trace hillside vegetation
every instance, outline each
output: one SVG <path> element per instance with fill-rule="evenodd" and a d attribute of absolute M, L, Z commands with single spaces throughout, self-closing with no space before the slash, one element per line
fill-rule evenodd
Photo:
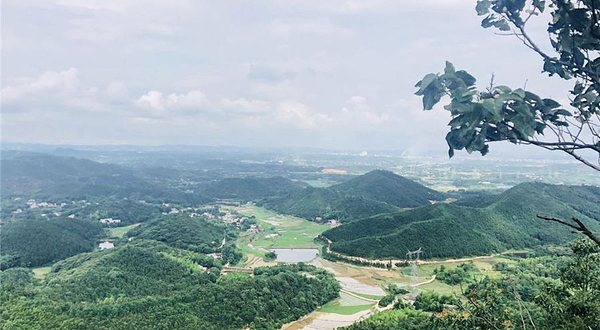
<path fill-rule="evenodd" d="M 397 207 L 404 208 L 416 207 L 430 204 L 431 201 L 444 199 L 443 194 L 434 190 L 428 188 L 414 181 L 405 178 L 388 171 L 380 170 L 375 170 L 350 180 L 331 187 L 331 189 L 339 192 L 347 196 L 363 197 L 364 198 L 384 202 Z"/>
<path fill-rule="evenodd" d="M 388 171 L 375 170 L 342 183 L 326 188 L 306 188 L 283 198 L 272 199 L 266 202 L 265 206 L 279 212 L 293 215 L 313 220 L 317 217 L 347 221 L 385 213 L 395 212 L 400 208 L 416 207 L 430 204 L 430 201 L 444 199 L 442 194 Z"/>
<path fill-rule="evenodd" d="M 3 329 L 26 329 L 30 330 L 55 329 L 150 329 L 239 329 L 243 328 L 262 329 L 277 329 L 283 324 L 299 318 L 336 297 L 339 291 L 339 286 L 332 275 L 308 265 L 295 265 L 256 269 L 254 277 L 237 273 L 219 276 L 219 264 L 212 264 L 212 258 L 187 251 L 171 248 L 161 243 L 140 240 L 111 250 L 79 255 L 56 264 L 44 282 L 36 283 L 29 271 L 17 268 L 1 273 L 4 287 L 0 297 L 4 303 L 0 312 Z M 209 269 L 204 271 L 200 266 Z"/>
<path fill-rule="evenodd" d="M 59 200 L 81 200 L 97 198 L 112 197 L 177 202 L 192 202 L 199 203 L 208 201 L 205 197 L 192 193 L 187 193 L 176 188 L 160 186 L 156 183 L 136 175 L 133 170 L 113 164 L 100 163 L 84 159 L 25 152 L 2 152 L 1 171 L 2 198 L 19 197 Z"/>
<path fill-rule="evenodd" d="M 79 253 L 91 251 L 95 246 L 96 240 L 105 233 L 99 223 L 84 220 L 63 218 L 48 220 L 28 220 L 4 222 L 0 224 L 0 241 L 2 245 L 0 252 L 1 268 L 5 268 L 17 266 L 34 267 L 51 263 L 74 255 Z"/>
<path fill-rule="evenodd" d="M 173 247 L 204 253 L 214 252 L 221 244 L 225 236 L 225 227 L 223 224 L 211 221 L 203 217 L 196 217 L 192 218 L 187 215 L 168 215 L 145 223 L 131 230 L 127 233 L 127 237 L 135 239 L 147 239 L 159 241 Z"/>
<path fill-rule="evenodd" d="M 269 177 L 265 178 L 259 177 L 231 178 L 227 178 L 216 181 L 210 184 L 202 190 L 204 195 L 214 198 L 221 199 L 237 199 L 247 201 L 268 197 L 285 196 L 306 186 L 304 185 L 279 176 L 277 177 Z"/>
<path fill-rule="evenodd" d="M 332 250 L 350 255 L 372 258 L 404 258 L 407 251 L 423 248 L 425 257 L 434 258 L 443 258 L 476 255 L 485 255 L 512 249 L 520 249 L 548 243 L 564 243 L 573 239 L 574 235 L 562 225 L 546 222 L 536 218 L 536 214 L 542 213 L 565 218 L 576 216 L 587 223 L 592 230 L 600 230 L 600 203 L 594 203 L 600 196 L 600 188 L 584 186 L 560 186 L 537 183 L 523 183 L 495 197 L 495 201 L 484 207 L 468 207 L 449 204 L 437 204 L 391 214 L 380 215 L 363 219 L 326 231 L 323 235 L 333 241 Z"/>

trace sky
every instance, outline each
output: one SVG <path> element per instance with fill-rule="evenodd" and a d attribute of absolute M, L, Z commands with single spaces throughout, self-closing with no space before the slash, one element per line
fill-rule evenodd
<path fill-rule="evenodd" d="M 426 73 L 442 71 L 446 60 L 476 76 L 481 87 L 487 85 L 493 72 L 497 83 L 529 89 L 545 97 L 564 99 L 567 85 L 558 78 L 549 78 L 541 73 L 542 61 L 516 39 L 481 28 L 474 8 L 477 1 L 463 0 L 244 0 L 2 0 L 2 141 L 55 144 L 216 145 L 278 147 L 293 146 L 348 149 L 444 149 L 449 114 L 440 107 L 424 112 L 414 86 Z M 548 44 L 542 17 L 532 22 L 532 34 L 545 48 Z"/>

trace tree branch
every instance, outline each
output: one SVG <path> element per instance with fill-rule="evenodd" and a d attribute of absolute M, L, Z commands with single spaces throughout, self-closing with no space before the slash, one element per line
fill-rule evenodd
<path fill-rule="evenodd" d="M 544 220 L 559 223 L 569 227 L 575 229 L 576 232 L 579 232 L 585 235 L 593 241 L 600 247 L 600 239 L 585 226 L 580 220 L 575 217 L 572 217 L 572 221 L 576 224 L 560 219 L 541 215 L 538 214 L 537 217 Z"/>

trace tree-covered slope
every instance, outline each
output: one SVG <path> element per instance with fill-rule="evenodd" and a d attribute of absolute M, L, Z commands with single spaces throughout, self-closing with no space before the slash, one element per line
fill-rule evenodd
<path fill-rule="evenodd" d="M 2 268 L 18 266 L 33 267 L 51 263 L 74 255 L 79 253 L 91 251 L 95 246 L 96 240 L 105 233 L 99 223 L 85 220 L 60 218 L 49 220 L 27 220 L 3 222 L 0 225 L 0 241 L 1 245 L 0 254 L 2 261 Z"/>
<path fill-rule="evenodd" d="M 343 328 L 338 329 L 343 330 L 413 330 L 433 329 L 433 320 L 430 315 L 419 310 L 405 309 L 393 309 L 385 312 L 378 313 L 364 320 Z"/>
<path fill-rule="evenodd" d="M 216 274 L 206 274 L 193 262 L 209 267 L 213 267 L 213 258 L 199 254 L 172 248 L 156 242 L 140 240 L 114 249 L 78 255 L 55 264 L 46 279 L 48 287 L 55 288 L 57 294 L 62 294 L 74 302 L 91 302 L 121 295 L 129 297 L 156 295 L 164 296 L 176 291 L 201 283 L 209 283 L 211 276 L 216 279 Z"/>
<path fill-rule="evenodd" d="M 331 189 L 338 191 L 349 196 L 358 196 L 387 203 L 402 208 L 423 206 L 428 205 L 431 201 L 444 199 L 443 194 L 428 188 L 414 181 L 405 178 L 388 171 L 380 170 L 375 170 L 345 182 L 331 187 Z"/>
<path fill-rule="evenodd" d="M 305 185 L 292 181 L 283 177 L 269 177 L 265 178 L 261 177 L 229 178 L 222 179 L 212 183 L 202 190 L 205 195 L 213 198 L 224 199 L 230 199 L 253 200 L 268 197 L 285 196 L 305 186 Z"/>
<path fill-rule="evenodd" d="M 79 255 L 56 264 L 42 283 L 36 283 L 28 272 L 22 269 L 11 270 L 8 275 L 11 285 L 1 291 L 2 307 L 0 314 L 3 329 L 80 329 L 84 330 L 101 329 L 146 329 L 150 330 L 167 329 L 181 330 L 192 329 L 277 329 L 283 324 L 297 319 L 338 296 L 339 286 L 332 275 L 308 265 L 293 265 L 256 269 L 254 277 L 237 273 L 220 276 L 218 265 L 212 266 L 212 258 L 187 251 L 171 248 L 159 242 L 139 240 L 111 250 Z M 208 267 L 207 272 L 199 266 Z"/>
<path fill-rule="evenodd" d="M 200 195 L 187 193 L 178 189 L 159 185 L 136 175 L 132 169 L 112 164 L 100 163 L 80 158 L 55 156 L 54 155 L 11 151 L 12 152 L 2 152 L 1 167 L 1 174 L 2 198 L 17 197 L 48 199 L 53 201 L 74 199 L 79 200 L 103 197 L 122 197 L 140 199 L 176 202 L 205 202 L 206 198 Z"/>
<path fill-rule="evenodd" d="M 425 187 L 420 184 L 387 171 L 376 170 L 354 178 L 343 183 L 326 188 L 306 188 L 284 197 L 271 199 L 266 202 L 265 206 L 281 213 L 290 214 L 312 220 L 316 217 L 328 219 L 334 218 L 344 221 L 353 220 L 380 214 L 394 212 L 399 208 L 416 207 L 430 204 L 430 201 L 443 199 L 445 197 L 440 193 Z"/>
<path fill-rule="evenodd" d="M 142 224 L 128 232 L 127 237 L 135 239 L 145 239 L 158 241 L 174 247 L 198 252 L 207 253 L 213 252 L 220 247 L 225 236 L 225 226 L 218 222 L 209 220 L 203 217 L 196 217 L 192 218 L 185 214 L 178 214 L 161 217 Z"/>
<path fill-rule="evenodd" d="M 486 207 L 479 208 L 459 206 L 448 204 L 438 204 L 391 214 L 376 216 L 349 223 L 337 228 L 326 231 L 323 235 L 333 241 L 331 249 L 345 254 L 373 258 L 404 258 L 407 251 L 422 247 L 426 257 L 458 257 L 470 255 L 483 255 L 511 249 L 525 248 L 548 243 L 563 243 L 574 238 L 568 229 L 562 225 L 546 222 L 536 218 L 536 214 L 542 213 L 565 218 L 576 216 L 587 223 L 591 229 L 600 231 L 600 204 L 589 203 L 600 196 L 600 189 L 584 186 L 559 186 L 536 183 L 526 183 L 517 186 L 497 196 L 495 201 Z"/>
<path fill-rule="evenodd" d="M 360 197 L 347 196 L 335 190 L 329 189 L 307 187 L 285 198 L 273 199 L 267 202 L 266 206 L 281 213 L 293 215 L 311 220 L 313 220 L 317 217 L 321 217 L 325 219 L 337 219 L 342 221 L 347 220 L 366 217 L 378 214 L 387 213 L 397 211 L 396 207 L 385 203 Z"/>

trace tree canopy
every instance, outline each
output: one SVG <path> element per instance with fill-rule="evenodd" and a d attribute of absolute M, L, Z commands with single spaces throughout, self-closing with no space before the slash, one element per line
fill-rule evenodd
<path fill-rule="evenodd" d="M 600 26 L 598 22 L 600 15 L 600 1 L 596 0 L 479 0 L 476 7 L 478 15 L 485 16 L 482 22 L 484 28 L 496 28 L 503 34 L 515 36 L 527 47 L 539 55 L 543 61 L 543 71 L 550 76 L 556 75 L 565 80 L 574 80 L 574 87 L 568 92 L 570 111 L 553 98 L 543 98 L 523 88 L 512 88 L 494 83 L 493 79 L 489 86 L 483 90 L 476 87 L 476 79 L 466 71 L 457 69 L 448 61 L 442 74 L 429 73 L 417 85 L 417 95 L 422 96 L 424 110 L 431 110 L 445 96 L 450 96 L 450 102 L 443 107 L 451 113 L 450 130 L 446 137 L 451 158 L 456 150 L 478 151 L 484 156 L 489 150 L 489 142 L 504 141 L 538 146 L 550 150 L 559 150 L 568 154 L 589 167 L 600 171 L 600 53 Z M 538 16 L 548 10 L 552 18 L 547 29 L 553 51 L 547 53 L 529 36 L 526 26 L 532 17 Z"/>

